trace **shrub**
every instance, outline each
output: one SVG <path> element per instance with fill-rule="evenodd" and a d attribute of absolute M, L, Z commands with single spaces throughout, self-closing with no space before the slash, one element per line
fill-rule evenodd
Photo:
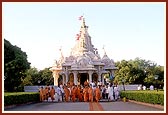
<path fill-rule="evenodd" d="M 157 91 L 159 92 L 153 91 L 151 91 L 147 90 L 149 91 L 121 91 L 121 95 L 120 93 L 121 98 L 126 97 L 128 99 L 137 101 L 149 103 L 156 104 L 164 105 L 164 95 L 163 91 Z"/>
<path fill-rule="evenodd" d="M 38 102 L 39 100 L 39 93 L 29 92 L 18 92 L 14 93 L 5 93 L 4 96 L 4 104 L 5 106 L 10 105 L 21 104 L 31 102 Z"/>

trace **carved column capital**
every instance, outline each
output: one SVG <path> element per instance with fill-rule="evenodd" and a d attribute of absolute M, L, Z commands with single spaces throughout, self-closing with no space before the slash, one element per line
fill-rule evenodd
<path fill-rule="evenodd" d="M 77 75 L 77 71 L 73 71 L 71 72 L 75 75 Z"/>
<path fill-rule="evenodd" d="M 89 72 L 87 73 L 92 75 L 93 73 L 93 71 L 87 71 Z"/>

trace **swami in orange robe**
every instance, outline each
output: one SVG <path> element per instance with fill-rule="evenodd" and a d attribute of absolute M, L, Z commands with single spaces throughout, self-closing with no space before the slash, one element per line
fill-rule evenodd
<path fill-rule="evenodd" d="M 84 86 L 89 86 L 89 84 L 86 80 L 84 83 Z"/>
<path fill-rule="evenodd" d="M 45 100 L 49 101 L 48 100 L 49 94 L 48 86 L 46 86 L 45 89 Z"/>
<path fill-rule="evenodd" d="M 82 102 L 83 101 L 82 92 L 81 86 L 78 86 L 77 89 L 77 96 L 80 102 Z"/>
<path fill-rule="evenodd" d="M 69 101 L 70 93 L 69 89 L 65 86 L 64 88 L 65 96 L 65 101 L 68 102 Z"/>
<path fill-rule="evenodd" d="M 84 102 L 87 102 L 88 100 L 88 87 L 86 85 L 85 88 L 83 90 Z"/>
<path fill-rule="evenodd" d="M 96 102 L 98 102 L 100 98 L 101 93 L 99 87 L 98 89 L 98 85 L 95 90 L 95 96 Z"/>
<path fill-rule="evenodd" d="M 93 102 L 93 91 L 92 87 L 89 87 L 88 91 L 89 95 L 89 101 L 92 102 Z"/>
<path fill-rule="evenodd" d="M 76 98 L 77 90 L 76 86 L 74 86 L 71 91 L 72 101 L 74 102 Z"/>
<path fill-rule="evenodd" d="M 70 87 L 74 86 L 74 83 L 70 81 Z"/>
<path fill-rule="evenodd" d="M 52 87 L 50 91 L 51 100 L 53 100 L 51 101 L 55 100 L 54 96 L 55 94 L 55 90 L 53 86 Z"/>
<path fill-rule="evenodd" d="M 40 94 L 40 101 L 43 101 L 44 99 L 44 90 L 42 86 L 39 90 Z"/>

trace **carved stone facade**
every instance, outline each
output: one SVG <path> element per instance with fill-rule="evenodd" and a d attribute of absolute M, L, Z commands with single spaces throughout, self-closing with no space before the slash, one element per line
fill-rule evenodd
<path fill-rule="evenodd" d="M 59 76 L 60 78 L 62 83 L 65 84 L 70 81 L 74 83 L 75 85 L 79 85 L 79 84 L 83 85 L 84 81 L 92 82 L 98 82 L 98 81 L 102 82 L 103 85 L 104 83 L 104 74 L 109 73 L 111 77 L 112 75 L 114 78 L 114 71 L 117 69 L 114 64 L 114 61 L 108 57 L 105 51 L 104 50 L 104 55 L 102 59 L 98 53 L 97 48 L 95 48 L 91 41 L 91 37 L 88 32 L 88 26 L 85 25 L 85 20 L 83 17 L 82 22 L 82 23 L 79 34 L 77 34 L 76 44 L 75 45 L 71 50 L 70 56 L 64 58 L 63 54 L 62 56 L 62 52 L 60 49 L 61 56 L 59 60 L 54 62 L 54 64 L 50 70 L 53 72 L 54 81 L 54 85 L 58 86 L 58 82 Z"/>

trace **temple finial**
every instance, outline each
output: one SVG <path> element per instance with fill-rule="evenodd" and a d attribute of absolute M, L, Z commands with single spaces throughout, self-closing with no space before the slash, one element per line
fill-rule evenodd
<path fill-rule="evenodd" d="M 105 48 L 104 44 L 102 49 L 104 50 L 104 55 L 106 55 L 106 52 L 104 46 Z"/>

